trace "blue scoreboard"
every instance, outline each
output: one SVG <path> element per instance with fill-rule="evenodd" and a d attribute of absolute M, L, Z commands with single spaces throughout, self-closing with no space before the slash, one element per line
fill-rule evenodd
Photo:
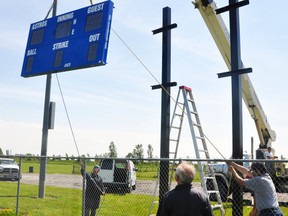
<path fill-rule="evenodd" d="M 31 24 L 24 59 L 21 76 L 28 77 L 71 70 L 95 66 L 106 65 L 106 62 L 113 8 L 113 1 L 107 1 L 60 15 Z"/>

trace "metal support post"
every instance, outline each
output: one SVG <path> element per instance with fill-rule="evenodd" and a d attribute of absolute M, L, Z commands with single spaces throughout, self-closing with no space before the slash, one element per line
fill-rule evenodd
<path fill-rule="evenodd" d="M 232 150 L 232 158 L 237 159 L 243 159 L 243 136 L 242 113 L 242 78 L 241 74 L 251 72 L 251 69 L 243 69 L 241 59 L 240 36 L 239 11 L 239 7 L 249 4 L 248 0 L 240 2 L 237 0 L 229 0 L 229 5 L 220 9 L 217 9 L 217 14 L 229 11 L 230 27 L 231 61 L 231 72 L 221 74 L 217 77 L 222 77 L 231 76 L 232 94 L 232 141 L 233 145 Z M 242 196 L 243 188 L 238 184 L 234 184 L 232 207 L 232 216 L 243 216 L 243 194 Z"/>
<path fill-rule="evenodd" d="M 170 83 L 171 81 L 171 29 L 177 27 L 176 23 L 171 25 L 171 8 L 165 7 L 163 10 L 163 27 L 159 29 L 154 30 L 152 34 L 162 33 L 162 85 L 152 86 L 152 89 L 162 88 L 161 107 L 161 130 L 160 153 L 160 158 L 169 158 L 169 150 L 170 128 L 170 86 L 178 85 L 174 83 Z M 160 161 L 160 179 L 159 194 L 159 198 L 160 202 L 165 193 L 168 191 L 169 185 L 169 160 L 165 161 Z"/>
<path fill-rule="evenodd" d="M 51 74 L 47 74 L 46 85 L 45 99 L 44 108 L 44 113 L 43 122 L 42 135 L 41 154 L 40 165 L 39 182 L 38 197 L 40 198 L 44 198 L 45 196 L 45 187 L 46 171 L 47 157 L 46 159 L 47 153 L 48 134 L 49 124 L 49 110 L 50 102 L 51 82 L 52 76 Z M 56 16 L 57 4 L 57 0 L 54 0 L 53 11 L 53 17 Z"/>

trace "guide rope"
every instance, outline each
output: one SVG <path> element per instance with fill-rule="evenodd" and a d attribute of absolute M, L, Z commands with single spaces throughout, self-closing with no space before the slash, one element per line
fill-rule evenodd
<path fill-rule="evenodd" d="M 160 82 L 156 77 L 141 60 L 136 54 L 120 36 L 115 30 L 111 27 L 112 30 L 119 39 L 126 47 L 139 62 L 152 77 L 155 80 L 174 102 L 175 103 L 176 103 L 176 99 L 174 98 L 173 97 L 167 90 Z M 220 155 L 223 159 L 227 159 L 224 156 L 212 142 L 207 136 L 203 133 L 204 136 L 210 144 Z M 182 108 L 179 104 L 179 108 L 182 109 Z M 184 111 L 186 115 L 187 117 L 187 113 Z M 193 120 L 192 122 L 194 123 Z"/>
<path fill-rule="evenodd" d="M 144 63 L 136 54 L 128 45 L 112 27 L 111 28 L 111 29 L 119 39 L 132 54 L 137 60 L 145 69 L 150 75 L 160 86 L 176 104 L 176 99 L 172 97 L 172 96 L 167 90 L 160 82 L 156 77 L 149 69 Z M 78 147 L 70 119 L 66 105 L 63 94 L 62 92 L 60 82 L 57 73 L 56 74 L 58 84 L 65 110 L 71 132 L 74 142 L 79 158 L 80 156 L 80 155 Z M 204 136 L 210 144 L 219 154 L 223 159 L 226 159 L 222 153 L 219 150 L 213 143 L 206 135 L 207 134 L 203 133 Z M 55 3 L 54 0 L 45 18 L 46 20 L 49 15 Z M 90 0 L 91 5 L 93 4 L 93 0 Z"/>
<path fill-rule="evenodd" d="M 68 112 L 67 108 L 63 94 L 59 79 L 57 74 L 56 72 L 56 76 L 59 89 L 61 96 L 65 111 L 68 121 L 70 129 L 73 139 L 79 158 L 80 156 L 79 149 L 77 144 L 74 132 L 72 126 L 70 118 Z"/>
<path fill-rule="evenodd" d="M 47 13 L 47 14 L 44 19 L 45 21 L 47 19 L 55 4 L 55 2 L 54 0 L 50 8 Z"/>

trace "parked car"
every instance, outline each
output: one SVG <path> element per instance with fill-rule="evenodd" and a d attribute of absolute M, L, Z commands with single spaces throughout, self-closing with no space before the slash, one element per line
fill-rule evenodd
<path fill-rule="evenodd" d="M 0 180 L 3 181 L 18 181 L 19 179 L 20 174 L 19 171 L 19 167 L 15 160 L 11 158 L 0 158 Z"/>
<path fill-rule="evenodd" d="M 130 193 L 131 191 L 136 189 L 136 170 L 134 164 L 131 160 L 121 159 L 105 159 L 101 160 L 100 165 L 101 170 L 99 174 L 101 177 L 103 181 L 104 187 L 105 187 L 107 192 L 124 193 Z"/>

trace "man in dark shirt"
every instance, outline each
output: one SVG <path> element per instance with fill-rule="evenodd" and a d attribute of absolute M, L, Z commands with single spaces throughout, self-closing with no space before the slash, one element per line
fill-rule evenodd
<path fill-rule="evenodd" d="M 85 174 L 86 182 L 85 201 L 85 216 L 95 216 L 97 211 L 95 210 L 99 208 L 100 200 L 100 195 L 104 195 L 104 188 L 103 184 L 102 179 L 98 174 L 101 168 L 97 165 L 95 165 L 91 174 L 91 175 L 88 173 L 84 171 L 83 167 L 81 167 L 81 173 L 83 177 Z"/>
<path fill-rule="evenodd" d="M 185 162 L 181 162 L 176 169 L 176 173 L 175 177 L 177 185 L 174 189 L 166 193 L 158 209 L 157 216 L 192 216 L 190 215 L 197 216 L 213 216 L 213 212 L 208 198 L 203 191 L 192 186 L 192 182 L 196 173 L 194 166 Z"/>

